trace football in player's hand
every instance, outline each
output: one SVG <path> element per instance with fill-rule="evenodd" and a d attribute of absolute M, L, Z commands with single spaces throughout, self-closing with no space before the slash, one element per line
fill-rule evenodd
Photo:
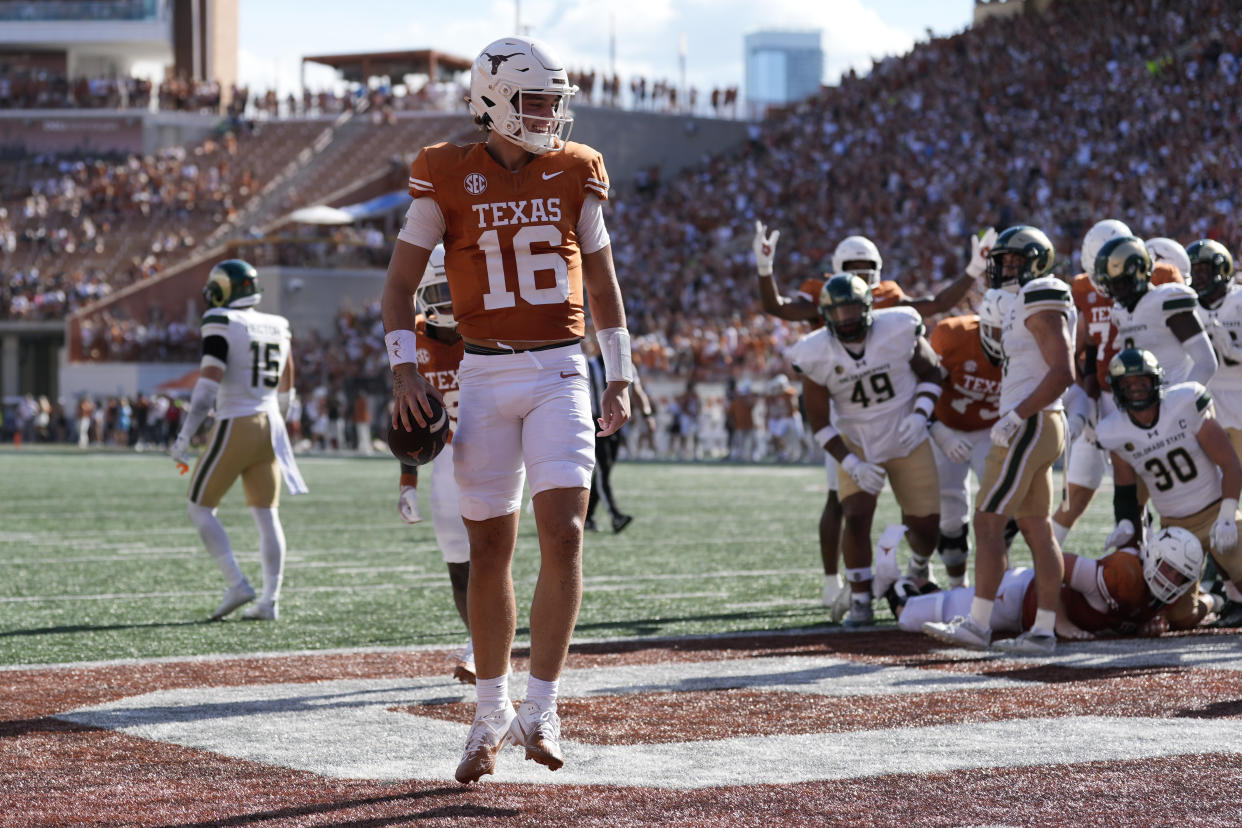
<path fill-rule="evenodd" d="M 427 399 L 432 411 L 425 427 L 421 427 L 411 419 L 412 431 L 406 431 L 400 424 L 394 428 L 390 428 L 388 435 L 388 445 L 394 456 L 403 463 L 410 465 L 421 465 L 432 461 L 441 451 L 450 439 L 451 431 L 449 418 L 443 405 L 439 400 L 429 395 Z"/>

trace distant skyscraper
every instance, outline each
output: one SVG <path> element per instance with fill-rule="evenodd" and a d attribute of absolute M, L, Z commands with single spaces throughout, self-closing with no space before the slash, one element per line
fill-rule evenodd
<path fill-rule="evenodd" d="M 781 31 L 769 30 L 747 34 L 744 39 L 746 76 L 745 96 L 748 114 L 754 117 L 761 116 L 768 106 L 788 104 L 811 96 L 819 90 L 822 82 L 824 59 L 820 30 L 802 31 Z"/>

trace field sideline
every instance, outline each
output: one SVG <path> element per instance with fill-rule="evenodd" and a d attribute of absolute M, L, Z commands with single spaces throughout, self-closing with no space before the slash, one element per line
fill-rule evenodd
<path fill-rule="evenodd" d="M 26 448 L 2 452 L 0 559 L 6 586 L 0 596 L 0 664 L 35 664 L 124 658 L 420 645 L 456 645 L 464 638 L 429 520 L 410 528 L 396 514 L 396 464 L 389 459 L 317 456 L 301 460 L 311 494 L 281 501 L 289 549 L 280 623 L 200 623 L 215 605 L 223 588 L 219 573 L 184 514 L 186 481 L 164 455 Z M 622 463 L 614 474 L 619 500 L 637 519 L 623 534 L 588 533 L 585 557 L 585 594 L 577 635 L 580 640 L 811 629 L 828 623 L 817 601 L 821 581 L 815 531 L 826 488 L 821 466 Z M 226 498 L 219 513 L 248 576 L 258 585 L 257 535 L 238 485 Z M 533 586 L 538 560 L 532 518 L 524 515 L 515 567 L 521 623 Z M 1111 499 L 1105 491 L 1070 538 L 1069 551 L 1098 554 L 1086 541 L 1103 538 L 1111 528 Z M 884 494 L 874 532 L 897 519 L 892 497 Z M 892 623 L 886 607 L 878 603 L 878 623 Z M 1014 558 L 1027 555 L 1019 543 Z M 423 515 L 430 513 L 423 490 Z"/>

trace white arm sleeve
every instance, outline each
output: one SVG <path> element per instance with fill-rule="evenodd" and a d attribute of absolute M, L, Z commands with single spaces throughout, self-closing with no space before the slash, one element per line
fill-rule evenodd
<path fill-rule="evenodd" d="M 1192 366 L 1186 381 L 1196 382 L 1206 386 L 1217 370 L 1218 364 L 1215 353 L 1205 333 L 1200 333 L 1181 343 L 1192 361 Z"/>
<path fill-rule="evenodd" d="M 179 433 L 179 437 L 183 437 L 188 441 L 197 431 L 210 412 L 215 400 L 220 385 L 217 381 L 200 376 L 193 388 L 189 407 L 183 419 Z"/>
<path fill-rule="evenodd" d="M 576 229 L 580 248 L 583 254 L 589 254 L 599 251 L 610 244 L 610 238 L 605 225 L 602 210 L 602 203 L 597 196 L 589 194 L 584 199 Z"/>
<path fill-rule="evenodd" d="M 425 197 L 414 199 L 407 211 L 406 220 L 398 236 L 398 240 L 430 250 L 434 249 L 444 236 L 446 229 L 446 223 L 438 204 L 432 198 Z"/>

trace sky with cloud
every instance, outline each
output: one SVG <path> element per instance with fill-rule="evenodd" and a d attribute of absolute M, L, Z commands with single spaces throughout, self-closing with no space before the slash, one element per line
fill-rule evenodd
<path fill-rule="evenodd" d="M 283 93 L 297 89 L 302 55 L 431 48 L 471 58 L 490 41 L 514 32 L 519 19 L 525 33 L 551 44 L 570 68 L 610 71 L 610 45 L 615 41 L 615 69 L 624 79 L 635 75 L 679 81 L 679 51 L 684 36 L 687 82 L 702 89 L 744 85 L 743 37 L 758 30 L 821 30 L 825 57 L 825 82 L 831 83 L 851 67 L 864 72 L 875 58 L 905 52 L 932 33 L 946 36 L 969 26 L 974 0 L 732 0 L 404 0 L 299 0 L 241 0 L 239 75 L 254 90 L 276 86 Z M 310 66 L 306 84 L 313 89 L 328 87 L 334 77 L 329 68 Z"/>

